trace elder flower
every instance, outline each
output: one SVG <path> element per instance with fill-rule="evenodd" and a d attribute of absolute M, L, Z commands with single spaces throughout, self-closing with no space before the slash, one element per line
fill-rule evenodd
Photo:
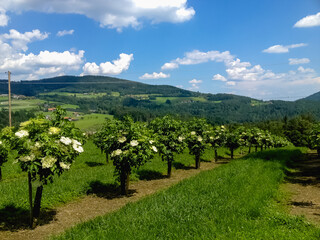
<path fill-rule="evenodd" d="M 121 143 L 123 143 L 127 140 L 125 136 L 121 136 L 123 137 L 118 138 L 118 142 Z"/>
<path fill-rule="evenodd" d="M 17 132 L 16 131 L 15 136 L 17 136 L 18 138 L 22 138 L 28 136 L 29 136 L 29 135 L 28 131 L 24 130 L 21 130 Z"/>
<path fill-rule="evenodd" d="M 119 156 L 122 152 L 122 150 L 120 149 L 118 149 L 114 151 L 111 153 L 112 158 L 114 156 Z"/>
<path fill-rule="evenodd" d="M 55 135 L 59 133 L 60 132 L 60 128 L 54 127 L 50 127 L 49 130 L 49 134 Z"/>
<path fill-rule="evenodd" d="M 132 145 L 133 147 L 138 145 L 140 143 L 136 140 L 132 140 L 130 143 L 131 147 Z"/>
<path fill-rule="evenodd" d="M 35 157 L 35 155 L 33 154 L 26 156 L 20 156 L 19 159 L 21 162 L 26 162 L 33 161 Z"/>
<path fill-rule="evenodd" d="M 151 147 L 154 152 L 157 152 L 158 151 L 156 147 L 154 146 Z"/>
<path fill-rule="evenodd" d="M 66 170 L 70 169 L 70 165 L 72 164 L 67 164 L 63 162 L 60 162 L 59 164 L 62 169 L 66 169 Z"/>
<path fill-rule="evenodd" d="M 197 140 L 200 142 L 203 140 L 201 136 L 198 136 Z"/>
<path fill-rule="evenodd" d="M 70 145 L 72 142 L 72 140 L 70 138 L 62 136 L 60 139 L 61 142 L 66 145 Z"/>
<path fill-rule="evenodd" d="M 193 131 L 189 134 L 194 135 L 197 133 L 194 131 Z"/>
<path fill-rule="evenodd" d="M 43 168 L 49 168 L 53 167 L 53 166 L 57 160 L 57 159 L 51 156 L 45 156 L 45 157 L 41 159 L 42 167 Z"/>
<path fill-rule="evenodd" d="M 185 139 L 181 136 L 179 136 L 178 139 L 179 142 L 181 142 Z"/>
<path fill-rule="evenodd" d="M 73 149 L 78 152 L 81 153 L 84 151 L 82 146 L 81 146 L 74 144 L 73 145 Z"/>

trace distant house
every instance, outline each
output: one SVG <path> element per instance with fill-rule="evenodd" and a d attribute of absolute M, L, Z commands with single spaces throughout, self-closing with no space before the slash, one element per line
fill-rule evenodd
<path fill-rule="evenodd" d="M 48 111 L 51 112 L 56 110 L 56 108 L 48 108 Z"/>

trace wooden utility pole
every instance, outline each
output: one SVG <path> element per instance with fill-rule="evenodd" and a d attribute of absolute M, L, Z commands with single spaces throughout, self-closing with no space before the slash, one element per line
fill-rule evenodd
<path fill-rule="evenodd" d="M 9 126 L 12 127 L 11 112 L 11 88 L 10 81 L 11 73 L 12 72 L 8 71 L 8 97 L 9 113 Z"/>

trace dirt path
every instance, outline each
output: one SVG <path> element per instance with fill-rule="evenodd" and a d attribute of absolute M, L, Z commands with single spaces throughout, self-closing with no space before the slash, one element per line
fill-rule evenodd
<path fill-rule="evenodd" d="M 296 215 L 303 215 L 310 221 L 316 224 L 320 224 L 320 159 L 315 152 L 310 152 L 303 158 L 298 160 L 292 167 L 294 170 L 294 172 L 289 174 L 286 180 L 287 180 L 284 186 L 284 188 L 292 194 L 289 204 L 290 206 L 290 213 Z"/>
<path fill-rule="evenodd" d="M 224 161 L 221 161 L 217 163 L 211 162 L 202 162 L 200 170 L 193 169 L 183 170 L 182 169 L 174 171 L 170 179 L 166 178 L 148 181 L 141 181 L 135 182 L 130 184 L 131 194 L 129 197 L 123 197 L 111 191 L 110 193 L 90 195 L 81 199 L 70 203 L 56 209 L 56 214 L 53 220 L 47 224 L 42 225 L 33 230 L 25 229 L 13 232 L 9 231 L 0 231 L 0 240 L 31 240 L 45 239 L 51 235 L 60 233 L 69 228 L 77 224 L 114 211 L 119 209 L 128 203 L 136 201 L 146 196 L 154 193 L 162 189 L 168 188 L 182 180 L 198 174 L 199 172 L 208 170 L 220 166 L 220 165 L 228 162 Z"/>

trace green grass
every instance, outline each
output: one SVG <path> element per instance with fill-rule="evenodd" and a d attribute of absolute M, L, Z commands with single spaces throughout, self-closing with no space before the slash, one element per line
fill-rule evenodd
<path fill-rule="evenodd" d="M 44 100 L 36 99 L 24 99 L 22 100 L 12 99 L 11 106 L 12 104 L 12 110 L 14 111 L 23 109 L 28 110 L 38 108 L 41 103 L 42 105 L 45 101 Z M 8 108 L 8 101 L 2 101 L 4 102 L 0 102 L 0 109 L 3 108 Z"/>
<path fill-rule="evenodd" d="M 78 98 L 96 98 L 101 97 L 106 95 L 106 93 L 78 93 L 62 92 L 50 92 L 48 93 L 41 93 L 38 95 L 45 96 L 50 96 L 54 95 L 63 96 L 74 96 Z"/>
<path fill-rule="evenodd" d="M 79 121 L 76 121 L 74 125 L 84 131 L 92 131 L 97 130 L 105 123 L 105 119 L 108 118 L 112 118 L 112 116 L 111 115 L 103 114 L 90 114 L 80 117 Z"/>
<path fill-rule="evenodd" d="M 278 189 L 280 183 L 284 177 L 285 161 L 301 157 L 301 150 L 283 149 L 256 154 L 252 157 L 234 161 L 217 169 L 201 173 L 197 176 L 182 182 L 168 189 L 135 203 L 129 204 L 118 211 L 85 223 L 78 225 L 55 239 L 289 239 L 320 239 L 320 230 L 307 222 L 303 218 L 290 216 L 284 212 L 284 208 L 275 203 L 280 195 Z"/>

